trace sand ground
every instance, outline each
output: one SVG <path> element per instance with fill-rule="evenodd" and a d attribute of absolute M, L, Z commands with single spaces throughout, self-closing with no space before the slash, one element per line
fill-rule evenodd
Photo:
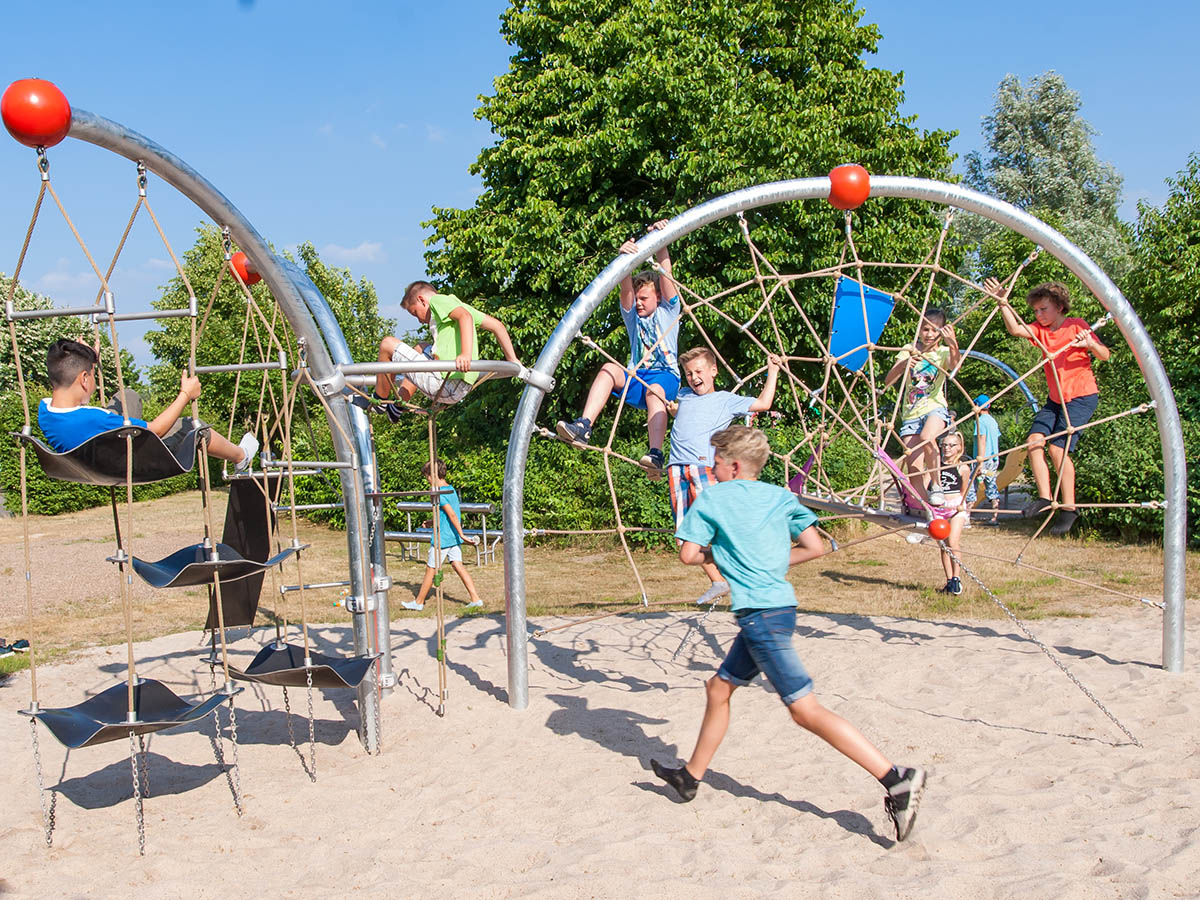
<path fill-rule="evenodd" d="M 530 708 L 508 708 L 502 619 L 496 615 L 449 620 L 449 708 L 436 717 L 433 619 L 401 619 L 392 627 L 399 687 L 382 701 L 384 752 L 370 757 L 361 747 L 353 691 L 316 692 L 317 782 L 310 782 L 288 740 L 281 691 L 251 686 L 237 699 L 240 775 L 246 813 L 239 819 L 210 745 L 211 722 L 150 737 L 145 858 L 138 858 L 127 741 L 67 753 L 41 730 L 42 765 L 56 801 L 54 848 L 45 848 L 28 726 L 15 712 L 29 702 L 29 672 L 0 683 L 0 744 L 5 813 L 0 821 L 0 894 L 15 897 L 448 896 L 461 897 L 969 897 L 1071 898 L 1194 897 L 1200 894 L 1200 680 L 1194 651 L 1183 675 L 1158 669 L 1161 617 L 1150 608 L 1130 608 L 1085 619 L 1050 618 L 1032 625 L 1085 686 L 1145 744 L 1137 748 L 1030 642 L 1006 623 L 802 613 L 796 639 L 823 702 L 856 723 L 895 761 L 929 766 L 932 776 L 913 836 L 903 844 L 893 843 L 877 783 L 793 723 L 761 684 L 737 692 L 729 735 L 695 801 L 679 804 L 648 770 L 650 758 L 671 761 L 690 750 L 703 706 L 703 683 L 737 628 L 730 615 L 677 613 L 615 618 L 531 640 Z M 121 678 L 125 649 L 91 648 L 39 671 L 43 706 L 75 703 Z M 209 688 L 198 633 L 183 633 L 137 645 L 142 673 L 191 696 Z M 345 653 L 351 640 L 344 624 L 317 631 L 321 651 Z M 260 631 L 236 644 L 243 662 L 266 635 Z M 305 692 L 291 691 L 290 708 L 304 716 Z"/>

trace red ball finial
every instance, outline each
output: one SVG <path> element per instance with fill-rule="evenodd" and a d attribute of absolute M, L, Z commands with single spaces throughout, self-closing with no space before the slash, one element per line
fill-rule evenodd
<path fill-rule="evenodd" d="M 240 251 L 234 253 L 231 259 L 231 264 L 244 284 L 251 286 L 261 281 L 261 276 L 257 271 L 253 264 L 244 252 Z"/>
<path fill-rule="evenodd" d="M 947 519 L 937 518 L 929 522 L 928 529 L 931 536 L 935 539 L 940 541 L 946 539 L 950 536 L 951 528 L 950 523 Z"/>
<path fill-rule="evenodd" d="M 848 164 L 835 167 L 829 175 L 831 185 L 828 200 L 836 208 L 842 210 L 852 210 L 861 205 L 870 195 L 870 178 L 866 168 L 856 164 Z"/>
<path fill-rule="evenodd" d="M 69 102 L 59 88 L 51 82 L 39 79 L 22 79 L 12 83 L 0 99 L 0 116 L 10 134 L 19 142 L 30 147 L 51 147 L 62 141 L 68 134 L 71 122 L 71 111 Z"/>

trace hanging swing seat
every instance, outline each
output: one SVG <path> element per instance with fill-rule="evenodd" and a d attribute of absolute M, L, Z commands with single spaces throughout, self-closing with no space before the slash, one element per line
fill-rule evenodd
<path fill-rule="evenodd" d="M 12 437 L 31 445 L 46 476 L 56 480 L 103 486 L 118 486 L 126 483 L 126 466 L 127 438 L 132 437 L 132 484 L 146 484 L 156 482 L 191 471 L 196 453 L 196 442 L 202 429 L 192 429 L 177 440 L 174 451 L 167 446 L 159 436 L 145 427 L 130 425 L 96 435 L 71 450 L 61 453 L 56 452 L 36 437 L 12 431 Z"/>
<path fill-rule="evenodd" d="M 263 572 L 278 565 L 297 552 L 310 546 L 290 547 L 263 562 L 247 559 L 226 543 L 217 543 L 215 549 L 216 559 L 210 558 L 210 550 L 201 543 L 185 547 L 156 562 L 149 562 L 136 557 L 132 558 L 133 570 L 147 583 L 155 588 L 189 587 L 212 584 L 218 575 L 222 583 L 237 581 Z M 109 557 L 110 561 L 116 561 L 116 557 Z"/>
<path fill-rule="evenodd" d="M 312 686 L 319 688 L 356 688 L 381 654 L 347 658 L 337 658 L 310 652 L 312 667 L 306 667 L 303 647 L 276 641 L 264 647 L 243 671 L 229 666 L 230 675 L 233 679 L 283 687 L 305 687 L 308 683 L 308 672 L 312 674 Z"/>
<path fill-rule="evenodd" d="M 73 707 L 29 710 L 18 710 L 21 714 L 37 718 L 59 742 L 70 749 L 78 749 L 129 737 L 130 732 L 141 735 L 184 725 L 204 718 L 243 689 L 237 688 L 229 692 L 219 692 L 196 704 L 186 702 L 158 680 L 140 679 L 134 688 L 134 720 L 130 722 L 127 684 L 117 684 Z"/>

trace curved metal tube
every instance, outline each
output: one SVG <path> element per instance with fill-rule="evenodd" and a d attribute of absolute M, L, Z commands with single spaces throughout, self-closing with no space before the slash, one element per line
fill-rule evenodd
<path fill-rule="evenodd" d="M 965 351 L 964 356 L 989 364 L 1001 371 L 1015 382 L 1036 415 L 1039 409 L 1039 405 L 1035 396 L 1024 381 L 1019 381 L 1020 376 L 1017 372 L 1001 360 L 988 354 L 974 350 Z"/>
<path fill-rule="evenodd" d="M 1055 230 L 1011 204 L 962 187 L 926 179 L 897 176 L 871 177 L 871 196 L 915 199 L 961 208 L 1001 224 L 1043 247 L 1080 279 L 1110 313 L 1137 360 L 1155 405 L 1165 470 L 1164 577 L 1163 667 L 1175 673 L 1182 670 L 1183 650 L 1186 526 L 1186 463 L 1179 413 L 1164 368 L 1149 336 L 1126 299 L 1107 276 L 1082 251 Z M 550 378 L 567 349 L 590 316 L 618 284 L 653 254 L 698 228 L 742 211 L 783 202 L 828 198 L 831 187 L 828 176 L 781 181 L 747 188 L 712 199 L 670 220 L 663 230 L 651 232 L 640 239 L 638 254 L 620 254 L 601 271 L 572 304 L 548 340 L 533 368 Z M 531 437 L 544 392 L 527 385 L 515 414 L 507 455 L 503 506 L 505 537 L 509 702 L 515 709 L 528 706 L 527 669 L 527 632 L 522 534 L 525 466 Z"/>
<path fill-rule="evenodd" d="M 316 381 L 334 375 L 337 364 L 352 362 L 343 334 L 322 295 L 299 267 L 274 255 L 261 236 L 235 206 L 208 181 L 178 157 L 137 132 L 88 111 L 73 108 L 70 136 L 96 145 L 136 162 L 140 162 L 194 203 L 218 224 L 228 227 L 234 240 L 251 258 L 306 351 L 308 364 Z M 372 584 L 364 584 L 361 545 L 358 538 L 368 526 L 368 507 L 347 502 L 345 508 L 352 594 L 365 600 L 353 617 L 355 654 L 364 656 L 389 647 L 386 592 L 375 593 Z M 344 402 L 330 405 L 336 421 L 330 422 L 334 450 L 339 461 L 360 464 L 339 471 L 346 501 L 376 489 L 373 446 L 363 412 L 349 410 Z M 368 678 L 357 689 L 367 749 L 374 753 L 380 748 L 377 686 Z M 372 562 L 379 561 L 375 571 L 383 573 L 382 529 L 375 528 L 378 540 L 372 543 Z M 366 606 L 376 606 L 383 636 L 370 633 Z M 390 654 L 384 651 L 380 672 L 390 674 Z"/>

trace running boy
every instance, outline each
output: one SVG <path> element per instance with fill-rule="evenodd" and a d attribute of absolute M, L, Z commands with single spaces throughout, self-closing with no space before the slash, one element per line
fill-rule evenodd
<path fill-rule="evenodd" d="M 1041 351 L 1045 359 L 1044 372 L 1048 387 L 1049 402 L 1038 411 L 1028 434 L 1028 458 L 1039 496 L 1024 509 L 1027 516 L 1039 515 L 1053 506 L 1049 468 L 1046 459 L 1047 445 L 1061 485 L 1061 501 L 1049 534 L 1066 535 L 1076 522 L 1075 471 L 1070 455 L 1078 445 L 1080 433 L 1065 434 L 1068 428 L 1077 429 L 1089 422 L 1099 404 L 1098 387 L 1091 365 L 1092 355 L 1101 361 L 1109 359 L 1111 352 L 1096 336 L 1085 319 L 1067 317 L 1071 301 L 1068 289 L 1060 282 L 1048 282 L 1037 285 L 1027 294 L 1026 301 L 1034 312 L 1035 321 L 1024 323 L 1012 307 L 997 279 L 988 279 L 984 285 L 986 290 L 997 297 L 1006 328 L 1012 335 L 1025 338 Z"/>
<path fill-rule="evenodd" d="M 172 450 L 200 424 L 181 414 L 202 393 L 198 377 L 182 374 L 179 394 L 159 415 L 149 422 L 137 417 L 142 413 L 142 398 L 135 392 L 126 388 L 124 397 L 114 396 L 106 408 L 88 405 L 96 388 L 95 369 L 98 359 L 95 349 L 78 341 L 60 338 L 47 350 L 47 371 L 52 391 L 51 398 L 42 398 L 38 410 L 38 423 L 50 446 L 58 452 L 72 450 L 94 436 L 123 427 L 125 414 L 129 414 L 131 424 L 152 431 Z M 247 471 L 259 447 L 259 441 L 248 431 L 237 445 L 209 428 L 208 452 L 211 457 L 234 463 L 236 473 Z"/>
<path fill-rule="evenodd" d="M 435 548 L 431 545 L 423 580 L 415 600 L 401 602 L 404 608 L 417 611 L 422 610 L 440 563 L 448 561 L 468 592 L 470 601 L 465 608 L 481 608 L 484 604 L 477 592 L 471 576 L 462 561 L 461 544 L 466 543 L 474 545 L 479 543 L 478 537 L 466 535 L 462 530 L 460 501 L 455 488 L 446 482 L 447 467 L 439 458 L 436 462 L 436 475 L 428 462 L 422 467 L 422 474 L 439 494 L 439 547 Z"/>
<path fill-rule="evenodd" d="M 704 346 L 691 348 L 679 357 L 686 387 L 680 391 L 671 437 L 671 449 L 667 471 L 671 503 L 677 529 L 701 490 L 714 483 L 712 467 L 713 455 L 710 439 L 715 433 L 724 429 L 737 417 L 769 410 L 773 402 L 781 360 L 777 355 L 768 355 L 766 383 L 757 398 L 744 397 L 728 391 L 715 391 L 715 380 L 718 373 L 717 359 L 712 350 Z M 729 593 L 730 588 L 713 562 L 703 562 L 700 566 L 711 582 L 710 587 L 696 600 L 697 604 L 708 604 Z"/>
<path fill-rule="evenodd" d="M 998 524 L 997 513 L 1000 495 L 997 480 L 999 469 L 999 426 L 996 420 L 990 413 L 990 398 L 985 394 L 979 394 L 973 402 L 979 411 L 975 424 L 975 447 L 976 469 L 966 495 L 967 505 L 973 509 L 978 502 L 977 485 L 981 480 L 984 485 L 985 496 L 989 501 L 993 512 L 992 517 L 984 523 L 993 526 Z"/>
<path fill-rule="evenodd" d="M 953 326 L 948 325 L 945 313 L 940 308 L 927 308 L 919 328 L 917 343 L 914 350 L 904 349 L 898 354 L 896 362 L 884 378 L 886 386 L 895 383 L 908 371 L 908 385 L 903 401 L 899 437 L 908 452 L 904 462 L 905 472 L 915 476 L 913 486 L 927 498 L 929 487 L 937 461 L 936 437 L 951 423 L 944 387 L 947 374 L 959 365 L 960 354 Z"/>
<path fill-rule="evenodd" d="M 958 558 L 961 554 L 961 534 L 970 517 L 962 491 L 970 476 L 970 468 L 963 462 L 964 440 L 961 434 L 956 430 L 943 433 L 938 441 L 941 463 L 938 473 L 937 485 L 944 497 L 938 513 L 949 516 L 950 533 L 941 549 L 941 560 L 947 580 L 939 593 L 960 595 L 962 591 Z"/>
<path fill-rule="evenodd" d="M 620 308 L 628 336 L 630 349 L 627 369 L 611 362 L 604 364 L 593 380 L 580 417 L 571 422 L 559 421 L 555 429 L 559 437 L 569 443 L 588 443 L 593 425 L 610 395 L 621 397 L 630 370 L 637 372 L 625 395 L 625 403 L 648 412 L 649 451 L 639 460 L 651 480 L 661 479 L 664 462 L 662 447 L 667 428 L 667 404 L 675 400 L 680 384 L 677 354 L 680 301 L 672 273 L 669 251 L 664 247 L 655 254 L 663 275 L 648 270 L 622 280 L 620 287 Z M 620 247 L 621 253 L 637 253 L 637 242 L 629 240 Z M 661 220 L 651 225 L 651 231 L 664 229 L 668 220 Z"/>
<path fill-rule="evenodd" d="M 681 542 L 680 561 L 694 566 L 711 558 L 731 581 L 731 602 L 740 630 L 719 670 L 706 684 L 706 709 L 695 747 L 686 765 L 671 769 L 653 759 L 651 768 L 686 801 L 692 800 L 728 728 L 731 696 L 737 687 L 749 684 L 761 671 L 778 692 L 795 722 L 819 737 L 876 777 L 886 789 L 885 807 L 895 827 L 897 840 L 903 841 L 911 832 L 926 779 L 924 769 L 893 766 L 852 724 L 820 705 L 812 692 L 812 682 L 793 647 L 796 595 L 786 576 L 788 567 L 821 556 L 825 550 L 815 528 L 816 518 L 788 489 L 756 481 L 769 453 L 767 438 L 760 431 L 744 426 L 733 426 L 711 437 L 715 449 L 714 470 L 718 483 L 703 491 L 675 535 Z"/>
<path fill-rule="evenodd" d="M 459 402 L 479 378 L 479 373 L 469 371 L 471 361 L 478 359 L 476 329 L 480 327 L 494 335 L 506 360 L 519 362 L 506 328 L 499 320 L 482 312 L 451 294 L 441 294 L 427 281 L 415 281 L 406 288 L 400 306 L 422 323 L 430 326 L 433 343 L 421 343 L 415 348 L 392 336 L 385 337 L 380 343 L 379 362 L 393 362 L 454 359 L 457 371 L 452 373 L 429 372 L 390 376 L 383 374 L 377 376 L 375 393 L 378 400 L 388 400 L 394 383 L 397 398 L 408 403 L 418 390 L 439 404 L 449 406 Z M 403 410 L 397 403 L 385 403 L 382 408 L 392 422 L 399 422 Z"/>

